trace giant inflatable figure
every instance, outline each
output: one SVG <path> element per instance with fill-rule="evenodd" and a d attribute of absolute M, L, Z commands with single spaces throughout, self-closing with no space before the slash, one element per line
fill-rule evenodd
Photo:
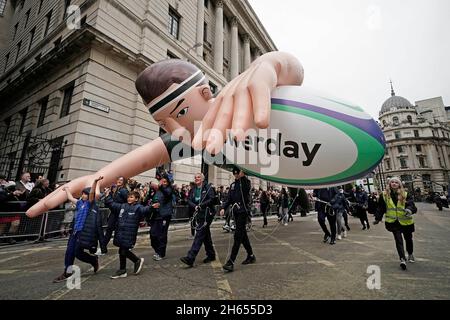
<path fill-rule="evenodd" d="M 308 187 L 318 187 L 342 184 L 365 175 L 379 163 L 384 155 L 384 140 L 382 132 L 376 122 L 359 107 L 332 99 L 311 94 L 301 87 L 304 75 L 303 68 L 297 59 L 290 54 L 281 52 L 270 52 L 256 59 L 247 70 L 227 84 L 217 96 L 213 97 L 204 74 L 195 66 L 183 60 L 167 60 L 153 64 L 141 73 L 136 81 L 136 88 L 154 119 L 167 133 L 121 157 L 94 174 L 78 178 L 65 185 L 76 196 L 99 175 L 104 176 L 101 187 L 111 185 L 118 176 L 131 177 L 169 162 L 189 156 L 189 152 L 173 152 L 181 144 L 198 151 L 205 150 L 212 156 L 219 155 L 229 164 L 233 163 L 249 174 L 281 184 Z M 26 215 L 34 217 L 65 202 L 68 196 L 59 188 L 28 210 Z M 237 152 L 244 153 L 244 162 L 230 155 Z"/>

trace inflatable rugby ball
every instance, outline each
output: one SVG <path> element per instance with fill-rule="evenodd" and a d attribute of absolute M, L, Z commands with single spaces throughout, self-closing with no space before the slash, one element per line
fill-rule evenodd
<path fill-rule="evenodd" d="M 359 107 L 346 103 L 312 94 L 306 88 L 295 86 L 281 86 L 272 92 L 272 107 L 270 125 L 267 130 L 254 130 L 248 134 L 247 139 L 242 142 L 237 142 L 232 139 L 228 139 L 224 147 L 223 152 L 227 161 L 235 164 L 248 174 L 269 181 L 286 185 L 308 187 L 321 187 L 341 185 L 365 176 L 377 166 L 384 156 L 385 150 L 385 142 L 383 133 L 377 123 Z"/>

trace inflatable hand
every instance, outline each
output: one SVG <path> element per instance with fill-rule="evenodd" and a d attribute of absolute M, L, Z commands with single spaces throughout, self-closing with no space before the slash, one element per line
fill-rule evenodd
<path fill-rule="evenodd" d="M 31 218 L 38 216 L 43 213 L 47 211 L 55 208 L 67 201 L 67 195 L 64 189 L 68 189 L 73 195 L 76 199 L 80 195 L 83 189 L 91 186 L 95 178 L 94 176 L 88 175 L 90 176 L 85 176 L 75 179 L 54 191 L 29 209 L 27 211 L 27 216 Z"/>
<path fill-rule="evenodd" d="M 228 84 L 215 99 L 213 104 L 203 119 L 200 129 L 196 134 L 192 143 L 194 149 L 199 150 L 205 147 L 208 152 L 214 154 L 220 151 L 227 136 L 227 129 L 231 131 L 238 141 L 242 141 L 245 137 L 245 131 L 255 126 L 264 129 L 269 126 L 271 109 L 271 93 L 274 88 L 283 85 L 302 85 L 304 74 L 302 66 L 295 57 L 287 53 L 274 52 L 266 54 L 255 60 L 247 70 Z"/>

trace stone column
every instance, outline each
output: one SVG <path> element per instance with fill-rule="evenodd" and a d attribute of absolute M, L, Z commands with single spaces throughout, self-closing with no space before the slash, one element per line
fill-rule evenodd
<path fill-rule="evenodd" d="M 203 50 L 204 30 L 204 0 L 197 0 L 197 23 L 196 44 L 200 44 L 201 43 L 203 45 L 198 46 L 196 50 L 198 56 L 203 57 Z"/>
<path fill-rule="evenodd" d="M 230 73 L 231 79 L 233 79 L 239 75 L 239 45 L 238 26 L 238 22 L 237 17 L 233 17 L 231 23 L 232 27 L 231 34 L 231 68 Z"/>
<path fill-rule="evenodd" d="M 223 74 L 223 41 L 224 37 L 223 22 L 223 2 L 224 1 L 220 0 L 216 2 L 216 17 L 215 34 L 214 57 L 214 70 L 220 74 Z"/>
<path fill-rule="evenodd" d="M 245 71 L 250 66 L 251 62 L 251 57 L 250 42 L 250 38 L 249 34 L 246 34 L 244 37 L 244 65 Z"/>

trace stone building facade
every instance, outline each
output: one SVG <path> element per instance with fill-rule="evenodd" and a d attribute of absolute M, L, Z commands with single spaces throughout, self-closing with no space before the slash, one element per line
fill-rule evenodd
<path fill-rule="evenodd" d="M 377 171 L 378 178 L 381 170 L 385 182 L 388 177 L 398 176 L 405 182 L 409 190 L 416 190 L 420 188 L 421 192 L 438 191 L 443 191 L 448 187 L 450 166 L 450 128 L 447 117 L 446 110 L 441 97 L 418 101 L 413 105 L 406 99 L 396 95 L 392 87 L 391 97 L 384 103 L 380 112 L 379 121 L 385 136 L 387 145 L 385 158 L 382 163 L 382 168 Z"/>
<path fill-rule="evenodd" d="M 53 180 L 62 182 L 93 173 L 119 157 L 159 136 L 160 131 L 135 90 L 134 82 L 140 72 L 154 62 L 169 58 L 187 59 L 205 72 L 214 91 L 220 90 L 231 79 L 246 69 L 251 62 L 263 53 L 277 49 L 247 1 L 191 0 L 6 0 L 3 13 L 0 17 L 0 38 L 5 40 L 0 48 L 0 149 L 0 169 L 14 179 L 21 169 L 45 175 L 51 173 Z M 188 183 L 201 168 L 201 159 L 171 164 L 176 183 Z M 206 168 L 211 182 L 218 184 L 228 184 L 231 175 L 216 167 Z M 156 172 L 152 170 L 135 178 L 141 181 L 151 180 Z"/>

